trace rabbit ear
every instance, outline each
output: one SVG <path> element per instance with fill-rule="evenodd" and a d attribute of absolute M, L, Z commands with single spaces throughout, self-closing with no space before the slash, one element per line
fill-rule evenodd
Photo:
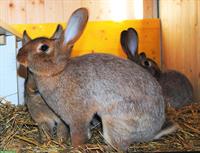
<path fill-rule="evenodd" d="M 125 30 L 123 30 L 120 35 L 120 40 L 121 46 L 125 54 L 129 57 L 130 57 L 130 55 L 129 51 L 127 47 L 126 40 L 127 42 L 127 33 L 129 33 Z"/>
<path fill-rule="evenodd" d="M 138 35 L 135 29 L 131 28 L 128 29 L 127 38 L 127 46 L 131 56 L 134 57 L 138 54 Z"/>
<path fill-rule="evenodd" d="M 120 35 L 120 40 L 121 46 L 124 51 L 125 52 L 126 52 L 126 48 L 125 44 L 127 43 L 125 43 L 127 32 L 126 30 L 123 30 Z"/>
<path fill-rule="evenodd" d="M 31 39 L 27 33 L 26 30 L 23 32 L 22 44 L 24 45 L 30 41 L 31 41 Z"/>
<path fill-rule="evenodd" d="M 51 37 L 51 39 L 60 39 L 61 38 L 63 33 L 63 29 L 61 25 L 59 23 L 54 33 Z"/>
<path fill-rule="evenodd" d="M 67 27 L 64 33 L 64 40 L 63 44 L 64 46 L 68 45 L 73 46 L 73 45 L 79 38 L 84 30 L 85 27 L 88 20 L 88 10 L 85 8 L 80 8 L 78 9 L 74 12 L 72 14 L 68 22 Z"/>

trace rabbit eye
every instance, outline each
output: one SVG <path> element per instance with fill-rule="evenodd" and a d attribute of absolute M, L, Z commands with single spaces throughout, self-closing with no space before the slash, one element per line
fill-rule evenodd
<path fill-rule="evenodd" d="M 41 44 L 40 50 L 43 52 L 47 52 L 49 48 L 49 46 L 45 44 L 43 44 L 42 46 Z"/>
<path fill-rule="evenodd" d="M 149 62 L 147 61 L 145 61 L 144 64 L 146 66 L 150 66 Z"/>

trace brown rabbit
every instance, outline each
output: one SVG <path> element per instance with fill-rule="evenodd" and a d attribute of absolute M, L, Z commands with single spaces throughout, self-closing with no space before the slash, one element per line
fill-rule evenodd
<path fill-rule="evenodd" d="M 159 67 L 155 61 L 149 58 L 147 58 L 144 52 L 138 54 L 138 36 L 136 30 L 132 28 L 130 28 L 126 31 L 125 29 L 121 34 L 121 44 L 124 51 L 127 55 L 128 58 L 133 61 L 140 65 L 144 68 L 157 79 L 162 88 L 163 93 L 165 101 L 170 104 L 174 107 L 176 108 L 180 108 L 193 102 L 193 89 L 191 84 L 187 77 L 181 73 L 173 70 L 169 70 L 165 72 L 162 72 Z"/>
<path fill-rule="evenodd" d="M 73 147 L 87 142 L 89 133 L 89 124 L 93 117 L 97 113 L 101 117 L 103 126 L 103 135 L 107 142 L 122 150 L 126 150 L 131 143 L 136 142 L 150 141 L 158 138 L 173 131 L 172 129 L 161 129 L 165 121 L 165 105 L 160 86 L 153 76 L 134 62 L 111 55 L 107 54 L 89 54 L 77 57 L 70 58 L 71 48 L 80 36 L 85 28 L 88 18 L 88 11 L 84 8 L 80 8 L 75 11 L 70 18 L 66 29 L 64 32 L 61 26 L 58 26 L 55 39 L 50 39 L 42 37 L 31 40 L 25 31 L 23 36 L 26 43 L 20 50 L 16 58 L 20 63 L 29 68 L 34 75 L 38 89 L 42 96 L 55 113 L 59 115 L 68 126 L 69 124 L 72 143 Z"/>
<path fill-rule="evenodd" d="M 38 125 L 39 130 L 39 134 L 40 138 L 39 139 L 42 144 L 45 140 L 46 142 L 46 138 L 45 134 L 48 136 L 47 138 L 50 138 L 58 140 L 59 142 L 63 142 L 66 141 L 69 136 L 69 130 L 67 127 L 55 114 L 47 105 L 41 96 L 38 90 L 37 89 L 33 76 L 29 70 L 27 76 L 25 83 L 25 102 L 31 115 L 31 116 L 33 119 Z M 44 134 L 43 132 L 44 130 Z"/>

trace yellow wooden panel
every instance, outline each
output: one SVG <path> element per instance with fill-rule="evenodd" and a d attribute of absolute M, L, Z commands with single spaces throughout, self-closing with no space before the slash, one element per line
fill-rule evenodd
<path fill-rule="evenodd" d="M 112 54 L 123 57 L 126 57 L 121 48 L 120 41 L 120 35 L 121 31 L 130 27 L 134 28 L 138 31 L 139 37 L 139 50 L 144 51 L 148 54 L 147 55 L 156 60 L 160 64 L 160 19 L 145 19 L 143 20 L 129 20 L 122 22 L 103 21 L 89 22 L 83 34 L 76 44 L 73 51 L 72 56 L 82 55 L 88 53 L 94 52 L 103 53 L 107 53 Z M 55 29 L 56 29 L 57 23 L 52 23 L 48 24 L 35 24 L 15 25 L 11 25 L 21 33 L 26 29 L 29 35 L 34 38 L 41 36 L 45 36 L 47 37 L 51 36 Z M 64 28 L 66 23 L 61 23 Z"/>

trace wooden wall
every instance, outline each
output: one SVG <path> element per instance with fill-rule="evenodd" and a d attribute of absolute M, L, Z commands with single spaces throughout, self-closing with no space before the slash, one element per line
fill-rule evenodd
<path fill-rule="evenodd" d="M 162 31 L 162 41 L 163 65 L 164 69 L 175 69 L 180 71 L 187 75 L 192 83 L 195 91 L 196 100 L 200 101 L 200 0 L 160 0 L 160 12 Z"/>
<path fill-rule="evenodd" d="M 66 22 L 69 17 L 73 11 L 79 7 L 85 7 L 89 8 L 90 12 L 90 20 L 94 21 L 99 20 L 111 20 L 116 13 L 116 11 L 122 14 L 124 13 L 123 18 L 124 20 L 129 19 L 135 19 L 134 7 L 136 0 L 0 0 L 0 19 L 9 24 L 13 24 L 36 23 Z M 146 18 L 150 18 L 153 17 L 153 11 L 152 7 L 154 0 L 143 0 L 144 6 L 144 13 L 143 13 Z"/>

